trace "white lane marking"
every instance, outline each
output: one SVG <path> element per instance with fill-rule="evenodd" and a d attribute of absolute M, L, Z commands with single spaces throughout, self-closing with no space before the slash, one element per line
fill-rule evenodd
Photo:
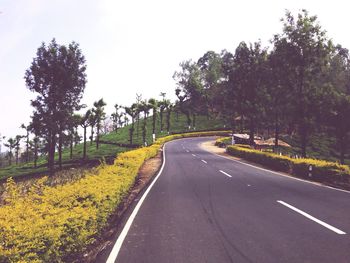
<path fill-rule="evenodd" d="M 322 221 L 295 207 L 283 201 L 279 200 L 277 202 L 287 207 L 300 214 L 317 223 L 327 228 L 332 231 L 333 231 L 338 234 L 347 234 L 341 230 L 330 225 Z"/>
<path fill-rule="evenodd" d="M 221 173 L 229 177 L 233 177 L 231 175 L 221 170 L 219 170 Z"/>
<path fill-rule="evenodd" d="M 189 150 L 186 150 L 187 153 L 189 153 Z"/>
<path fill-rule="evenodd" d="M 193 154 L 191 155 L 195 157 L 197 155 Z"/>
<path fill-rule="evenodd" d="M 165 165 L 166 160 L 165 157 L 165 146 L 164 144 L 163 151 L 163 163 L 160 170 L 157 175 L 153 181 L 142 196 L 140 200 L 135 207 L 132 213 L 126 223 L 115 244 L 106 262 L 107 263 L 113 263 L 115 262 L 122 245 L 125 238 L 141 206 L 151 189 L 161 174 Z"/>
<path fill-rule="evenodd" d="M 246 185 L 249 187 L 252 185 L 248 184 Z"/>
<path fill-rule="evenodd" d="M 314 182 L 294 177 L 292 175 L 284 174 L 274 171 L 266 169 L 260 167 L 236 160 L 235 160 L 231 158 L 214 153 L 211 152 L 207 150 L 204 150 L 210 153 L 219 157 L 227 159 L 241 164 L 255 168 L 261 170 L 275 174 L 281 176 L 285 178 L 289 178 L 290 179 L 299 181 L 317 186 L 326 188 L 342 192 L 350 194 L 350 191 L 345 190 L 329 186 L 323 185 L 319 183 Z"/>
<path fill-rule="evenodd" d="M 207 164 L 207 162 L 205 160 L 201 160 L 202 162 Z"/>

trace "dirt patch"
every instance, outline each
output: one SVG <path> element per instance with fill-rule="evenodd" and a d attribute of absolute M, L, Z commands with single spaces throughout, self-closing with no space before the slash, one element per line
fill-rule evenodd
<path fill-rule="evenodd" d="M 200 147 L 204 150 L 216 154 L 227 157 L 228 158 L 236 160 L 242 160 L 241 158 L 235 157 L 226 153 L 226 148 L 221 148 L 217 146 L 215 146 L 215 140 L 209 140 L 211 141 L 207 141 L 200 144 Z"/>
<path fill-rule="evenodd" d="M 156 157 L 150 159 L 145 162 L 140 169 L 134 185 L 131 189 L 129 193 L 124 199 L 115 212 L 111 217 L 107 226 L 103 231 L 101 235 L 90 247 L 85 254 L 76 260 L 76 262 L 96 262 L 97 256 L 101 253 L 108 247 L 112 245 L 117 234 L 121 229 L 122 224 L 123 220 L 123 216 L 127 211 L 127 209 L 138 199 L 136 199 L 140 193 L 145 187 L 149 185 L 152 180 L 159 170 L 162 164 L 162 151 L 159 151 Z"/>

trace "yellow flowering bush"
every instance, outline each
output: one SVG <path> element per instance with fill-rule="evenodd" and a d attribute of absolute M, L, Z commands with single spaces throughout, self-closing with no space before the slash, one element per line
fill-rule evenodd
<path fill-rule="evenodd" d="M 300 177 L 309 177 L 309 167 L 312 166 L 311 174 L 313 179 L 322 182 L 328 182 L 332 183 L 336 182 L 345 183 L 349 183 L 350 175 L 350 170 L 349 166 L 345 165 L 341 165 L 337 163 L 322 160 L 318 160 L 306 158 L 300 159 L 293 159 L 289 157 L 285 156 L 281 156 L 273 153 L 263 152 L 256 150 L 242 147 L 236 145 L 236 146 L 227 146 L 227 152 L 232 155 L 244 158 L 244 159 L 255 162 L 276 170 L 287 172 Z"/>
<path fill-rule="evenodd" d="M 172 135 L 158 139 L 153 145 L 119 154 L 112 165 L 101 164 L 92 174 L 88 174 L 81 179 L 72 183 L 52 187 L 45 185 L 46 177 L 36 182 L 25 196 L 19 194 L 19 189 L 11 178 L 7 180 L 5 204 L 0 207 L 0 262 L 72 262 L 76 254 L 82 252 L 90 244 L 94 242 L 100 231 L 106 224 L 109 217 L 113 213 L 134 184 L 138 172 L 144 161 L 156 155 L 164 142 L 184 137 L 222 135 L 226 132 L 200 132 Z"/>

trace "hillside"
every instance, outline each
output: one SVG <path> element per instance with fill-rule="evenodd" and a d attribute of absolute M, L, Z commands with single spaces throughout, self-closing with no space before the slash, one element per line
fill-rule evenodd
<path fill-rule="evenodd" d="M 69 149 L 64 149 L 62 157 L 63 161 L 62 165 L 64 169 L 80 167 L 90 167 L 98 165 L 103 160 L 109 162 L 113 160 L 117 154 L 126 151 L 131 148 L 117 146 L 117 145 L 101 143 L 97 151 L 95 141 L 91 144 L 89 140 L 87 143 L 87 160 L 82 161 L 83 149 L 83 143 L 79 143 L 74 147 L 72 159 L 70 159 L 70 153 Z M 33 162 L 26 163 L 22 163 L 18 165 L 13 164 L 0 169 L 0 180 L 10 177 L 31 176 L 35 176 L 39 174 L 44 174 L 48 172 L 46 165 L 47 163 L 45 156 L 38 159 L 38 165 L 35 169 Z M 113 131 L 107 134 L 101 136 L 100 140 L 111 143 L 122 144 L 129 144 L 129 129 L 131 125 L 129 125 L 118 129 L 117 133 Z M 196 131 L 205 130 L 222 129 L 224 126 L 223 121 L 219 119 L 209 119 L 205 116 L 196 116 Z M 176 113 L 172 113 L 170 121 L 170 133 L 180 133 L 188 131 L 186 116 L 180 113 L 177 119 Z M 140 119 L 139 123 L 135 122 L 135 127 L 133 143 L 134 144 L 142 145 L 142 131 L 143 119 Z M 147 118 L 147 143 L 148 145 L 152 143 L 152 116 Z M 160 132 L 160 120 L 158 116 L 156 123 L 156 138 L 162 137 L 168 135 L 167 131 Z M 164 117 L 163 122 L 164 131 L 166 127 L 166 117 Z M 56 160 L 59 158 L 56 155 Z M 88 137 L 89 135 L 89 128 L 88 130 Z M 56 164 L 56 169 L 58 168 Z"/>

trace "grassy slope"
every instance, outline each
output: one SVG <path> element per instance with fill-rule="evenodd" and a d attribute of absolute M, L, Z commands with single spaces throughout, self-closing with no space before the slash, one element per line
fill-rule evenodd
<path fill-rule="evenodd" d="M 38 162 L 38 168 L 35 169 L 32 162 L 24 164 L 14 165 L 8 166 L 0 169 L 0 179 L 11 177 L 15 177 L 32 174 L 40 174 L 47 173 L 46 162 L 46 158 L 40 158 Z M 127 148 L 102 143 L 97 151 L 95 142 L 91 146 L 89 141 L 87 144 L 87 158 L 90 165 L 96 163 L 103 158 L 112 157 L 114 158 L 118 153 L 128 150 Z M 73 148 L 73 159 L 70 159 L 70 154 L 69 149 L 64 150 L 62 157 L 63 161 L 63 167 L 68 168 L 74 166 L 85 165 L 81 161 L 83 149 L 83 145 L 82 143 Z M 101 136 L 101 140 L 117 143 L 129 144 L 129 126 L 118 129 L 118 133 L 113 132 Z M 196 121 L 197 125 L 196 130 L 218 129 L 223 127 L 223 122 L 220 120 L 209 120 L 204 116 L 197 116 Z M 171 124 L 170 133 L 180 133 L 186 131 L 188 131 L 186 117 L 180 113 L 178 121 L 176 119 L 175 114 L 171 114 Z M 140 120 L 139 125 L 138 131 L 136 122 L 133 143 L 138 144 L 142 144 L 142 128 L 143 120 Z M 147 143 L 152 144 L 152 117 L 149 117 L 147 121 Z M 164 130 L 162 134 L 160 131 L 160 121 L 157 117 L 156 130 L 156 138 L 168 135 Z M 163 125 L 165 131 L 166 126 L 166 119 L 164 116 Z"/>

